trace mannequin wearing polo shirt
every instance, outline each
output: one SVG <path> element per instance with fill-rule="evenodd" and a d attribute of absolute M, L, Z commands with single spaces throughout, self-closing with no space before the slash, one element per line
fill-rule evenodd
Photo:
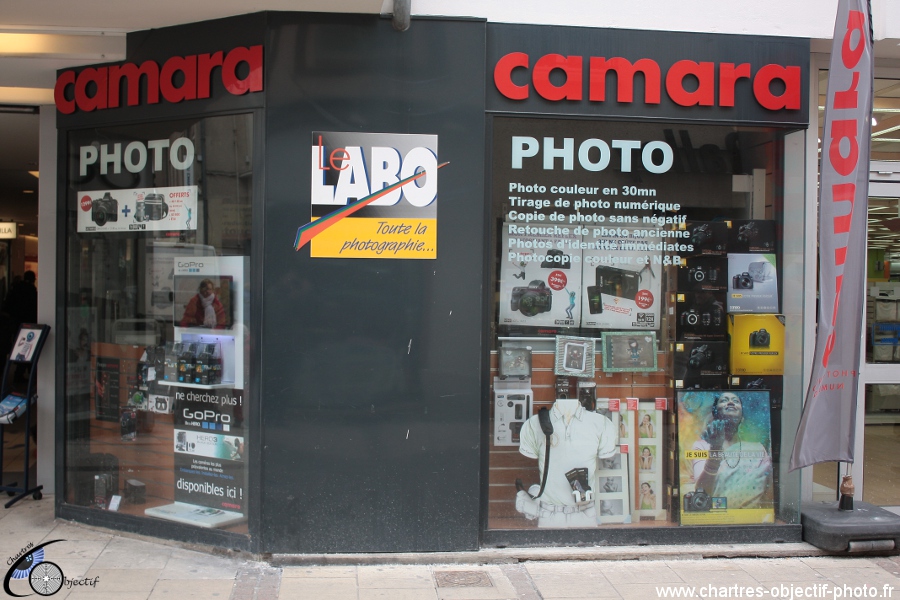
<path fill-rule="evenodd" d="M 539 471 L 542 479 L 545 467 L 549 469 L 545 490 L 537 500 L 541 503 L 537 526 L 551 528 L 576 527 L 597 527 L 597 519 L 594 501 L 576 502 L 565 474 L 575 468 L 588 468 L 588 482 L 595 483 L 598 459 L 613 457 L 618 450 L 618 436 L 612 421 L 603 415 L 585 410 L 576 399 L 557 399 L 550 413 L 554 433 L 551 437 L 549 465 L 544 465 L 546 437 L 541 429 L 537 413 L 524 424 L 521 431 L 519 452 L 525 456 L 538 460 Z M 536 494 L 540 486 L 532 486 L 531 494 Z"/>

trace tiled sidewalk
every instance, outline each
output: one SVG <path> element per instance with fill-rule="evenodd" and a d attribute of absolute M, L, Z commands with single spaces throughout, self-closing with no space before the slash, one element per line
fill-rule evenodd
<path fill-rule="evenodd" d="M 664 548 L 645 547 L 607 555 L 636 556 L 641 560 L 539 560 L 561 556 L 557 551 L 532 551 L 533 560 L 505 564 L 401 565 L 376 565 L 370 557 L 359 555 L 359 565 L 313 566 L 273 566 L 264 562 L 216 555 L 184 549 L 175 544 L 150 541 L 52 519 L 52 496 L 41 501 L 25 500 L 0 513 L 0 557 L 15 558 L 27 544 L 62 539 L 67 541 L 45 546 L 45 560 L 57 564 L 69 580 L 97 582 L 60 590 L 53 599 L 178 600 L 206 599 L 225 600 L 430 600 L 653 599 L 663 597 L 700 598 L 746 597 L 752 588 L 756 597 L 772 598 L 772 587 L 782 597 L 790 598 L 791 590 L 803 589 L 805 597 L 832 598 L 837 588 L 843 598 L 854 598 L 867 585 L 869 598 L 900 598 L 900 556 L 851 558 L 820 556 L 813 549 L 798 547 L 801 557 L 775 558 L 678 558 L 696 556 L 698 547 Z M 13 580 L 10 588 L 16 594 L 32 594 L 27 580 Z M 497 554 L 488 554 L 490 560 L 497 560 Z"/>

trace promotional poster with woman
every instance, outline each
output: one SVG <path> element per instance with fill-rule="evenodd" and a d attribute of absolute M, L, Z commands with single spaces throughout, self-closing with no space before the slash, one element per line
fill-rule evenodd
<path fill-rule="evenodd" d="M 774 523 L 769 392 L 765 391 L 717 390 L 713 391 L 683 391 L 678 393 L 678 409 L 681 521 L 684 525 Z"/>

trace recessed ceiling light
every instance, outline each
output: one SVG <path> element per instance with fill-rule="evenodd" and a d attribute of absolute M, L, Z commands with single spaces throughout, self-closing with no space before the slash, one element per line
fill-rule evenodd
<path fill-rule="evenodd" d="M 34 192 L 34 190 L 23 190 L 23 193 L 28 194 L 33 194 Z"/>

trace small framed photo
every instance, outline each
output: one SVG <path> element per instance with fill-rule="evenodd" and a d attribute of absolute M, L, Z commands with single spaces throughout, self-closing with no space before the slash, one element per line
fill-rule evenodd
<path fill-rule="evenodd" d="M 556 375 L 593 378 L 595 373 L 595 343 L 593 338 L 562 336 L 556 336 L 556 358 L 554 371 Z"/>
<path fill-rule="evenodd" d="M 657 348 L 655 332 L 621 331 L 617 332 L 603 332 L 601 340 L 603 359 L 603 370 L 609 372 L 648 372 L 657 370 Z"/>

